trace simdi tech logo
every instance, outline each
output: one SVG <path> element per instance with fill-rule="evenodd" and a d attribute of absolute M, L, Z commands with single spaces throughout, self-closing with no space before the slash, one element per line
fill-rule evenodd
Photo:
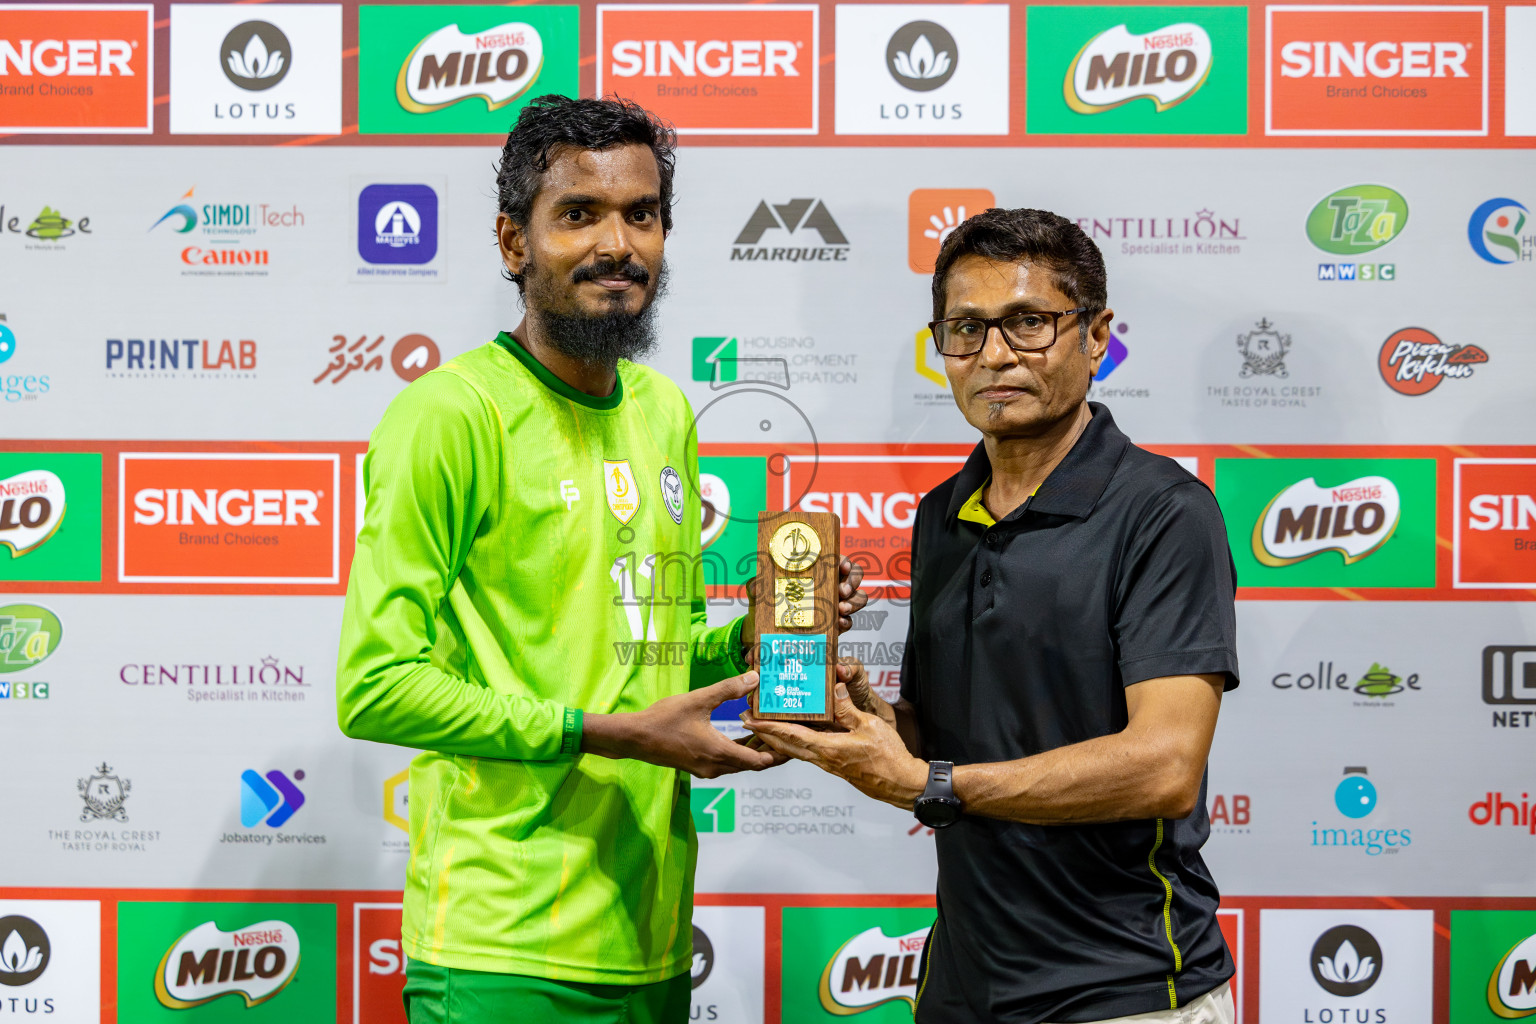
<path fill-rule="evenodd" d="M 629 97 L 673 123 L 681 134 L 798 135 L 818 132 L 819 71 L 819 9 L 816 5 L 627 4 L 597 6 L 597 94 Z"/>
<path fill-rule="evenodd" d="M 1470 589 L 1536 589 L 1536 458 L 1458 458 L 1453 462 L 1454 500 L 1453 587 Z"/>
<path fill-rule="evenodd" d="M 1247 7 L 1118 6 L 1032 6 L 1028 8 L 1027 130 L 1034 134 L 1244 134 L 1247 129 Z"/>
<path fill-rule="evenodd" d="M 1265 132 L 1270 135 L 1317 136 L 1479 136 L 1488 132 L 1488 7 L 1482 6 L 1271 5 L 1267 9 Z"/>
<path fill-rule="evenodd" d="M 364 134 L 391 133 L 496 134 L 504 137 L 522 105 L 534 96 L 551 93 L 576 96 L 578 87 L 577 6 L 414 5 L 388 6 L 365 5 L 359 8 L 359 131 Z"/>
<path fill-rule="evenodd" d="M 1216 459 L 1216 495 L 1224 513 L 1240 587 L 1431 587 L 1435 585 L 1436 462 L 1432 459 Z"/>
<path fill-rule="evenodd" d="M 101 133 L 146 134 L 153 130 L 153 9 L 152 5 L 108 4 L 53 5 L 47 4 L 0 4 L 0 132 L 35 133 Z"/>
<path fill-rule="evenodd" d="M 93 453 L 0 453 L 0 581 L 98 581 L 101 575 L 102 457 Z"/>

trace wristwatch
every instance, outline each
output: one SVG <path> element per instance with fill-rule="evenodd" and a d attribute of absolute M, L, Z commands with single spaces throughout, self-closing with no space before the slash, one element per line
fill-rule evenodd
<path fill-rule="evenodd" d="M 914 803 L 914 814 L 920 823 L 930 828 L 939 829 L 950 826 L 959 818 L 961 811 L 961 802 L 954 794 L 952 783 L 953 763 L 935 760 L 931 762 L 927 784 L 923 793 Z"/>

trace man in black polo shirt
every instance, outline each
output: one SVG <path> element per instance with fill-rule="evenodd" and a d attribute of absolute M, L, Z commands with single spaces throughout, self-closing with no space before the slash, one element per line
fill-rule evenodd
<path fill-rule="evenodd" d="M 837 692 L 838 731 L 821 732 L 785 723 L 749 723 L 771 747 L 843 777 L 868 795 L 915 812 L 937 830 L 938 918 L 928 940 L 915 1010 L 917 1024 L 1160 1021 L 1230 1023 L 1233 963 L 1215 920 L 1219 893 L 1198 851 L 1208 835 L 1204 774 L 1223 690 L 1237 685 L 1233 567 L 1221 516 L 1210 490 L 1173 461 L 1131 445 L 1105 407 L 1085 401 L 1110 337 L 1105 268 L 1097 247 L 1071 221 L 1040 210 L 991 210 L 961 224 L 941 247 L 933 283 L 935 336 L 959 410 L 983 436 L 962 471 L 921 500 L 914 528 L 911 619 L 899 701 L 893 706 L 871 693 L 862 671 Z"/>

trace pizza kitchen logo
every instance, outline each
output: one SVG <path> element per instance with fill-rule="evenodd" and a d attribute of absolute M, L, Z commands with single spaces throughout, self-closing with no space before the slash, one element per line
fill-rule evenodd
<path fill-rule="evenodd" d="M 280 920 L 268 920 L 225 933 L 212 920 L 199 925 L 177 939 L 162 958 L 155 972 L 154 989 L 158 1003 L 169 1009 L 191 1009 L 232 993 L 241 996 L 247 1009 L 274 999 L 295 978 L 300 960 L 300 940 L 296 928 Z"/>
<path fill-rule="evenodd" d="M 1445 379 L 1465 380 L 1473 375 L 1474 367 L 1489 362 L 1489 354 L 1476 344 L 1452 345 L 1443 342 L 1431 332 L 1423 328 L 1409 327 L 1395 332 L 1386 339 L 1379 353 L 1378 364 L 1383 381 L 1397 393 L 1410 396 L 1420 396 L 1433 390 Z"/>
<path fill-rule="evenodd" d="M 1212 65 L 1213 45 L 1204 27 L 1190 22 L 1180 22 L 1143 34 L 1132 34 L 1123 23 L 1096 35 L 1087 42 L 1070 63 L 1064 83 L 1064 98 L 1069 108 L 1081 114 L 1095 114 L 1115 108 L 1139 98 L 1148 98 L 1159 113 L 1193 96 L 1205 82 Z"/>
<path fill-rule="evenodd" d="M 1333 487 L 1320 487 L 1313 476 L 1290 485 L 1274 497 L 1261 513 L 1252 533 L 1252 554 L 1263 566 L 1278 567 L 1291 565 L 1329 551 L 1339 551 L 1347 565 L 1365 558 L 1385 544 L 1396 530 L 1402 512 L 1398 488 L 1385 476 L 1364 476 Z"/>

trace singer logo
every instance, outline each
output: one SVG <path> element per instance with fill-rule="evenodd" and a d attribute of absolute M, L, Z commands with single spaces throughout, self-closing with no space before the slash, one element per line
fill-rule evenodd
<path fill-rule="evenodd" d="M 543 62 L 543 42 L 537 30 L 525 23 L 511 22 L 477 33 L 462 33 L 457 25 L 449 25 L 428 35 L 410 54 L 401 68 L 396 83 L 396 97 L 402 107 L 414 113 L 427 113 L 473 97 L 483 98 L 489 111 L 502 108 L 523 94 L 537 77 Z"/>
<path fill-rule="evenodd" d="M 402 1001 L 407 959 L 401 949 L 401 930 L 402 908 L 400 904 L 373 904 L 355 903 L 353 907 L 353 982 L 357 1000 L 353 1018 L 354 1024 L 406 1024 Z"/>
<path fill-rule="evenodd" d="M 1455 587 L 1476 589 L 1536 589 L 1536 459 L 1489 459 L 1467 458 L 1454 460 L 1455 518 L 1453 558 Z"/>
<path fill-rule="evenodd" d="M 149 5 L 113 5 L 48 6 L 31 4 L 0 7 L 0 94 L 6 98 L 0 110 L 0 132 L 70 133 L 93 132 L 146 133 L 152 131 L 153 8 Z"/>
<path fill-rule="evenodd" d="M 681 134 L 813 134 L 817 131 L 818 9 L 815 5 L 661 5 L 629 4 L 597 6 L 598 94 L 630 97 L 674 123 Z"/>
<path fill-rule="evenodd" d="M 1138 98 L 1149 98 L 1159 113 L 1189 98 L 1203 85 L 1211 68 L 1213 48 L 1210 37 L 1201 25 L 1184 21 L 1143 34 L 1133 34 L 1120 24 L 1093 37 L 1070 64 L 1065 84 L 1065 98 L 1069 108 L 1081 114 L 1092 114 L 1109 110 Z"/>
<path fill-rule="evenodd" d="M 1320 487 L 1312 477 L 1288 486 L 1273 499 L 1255 526 L 1252 544 L 1254 556 L 1263 564 L 1274 567 L 1289 565 L 1328 551 L 1339 551 L 1346 565 L 1369 556 L 1390 538 L 1400 518 L 1401 504 L 1398 490 L 1392 481 L 1382 476 L 1367 476 L 1333 487 Z"/>
<path fill-rule="evenodd" d="M 271 919 L 231 932 L 222 932 L 214 921 L 205 922 L 180 937 L 165 954 L 156 971 L 154 986 L 159 1004 L 171 1009 L 190 1009 L 228 994 L 239 994 L 249 1008 L 276 997 L 294 978 L 301 958 L 298 932 L 288 923 Z"/>
<path fill-rule="evenodd" d="M 1268 6 L 1266 129 L 1269 135 L 1455 136 L 1487 134 L 1487 7 L 1279 6 Z"/>
<path fill-rule="evenodd" d="M 122 582 L 297 584 L 336 583 L 339 578 L 339 456 L 328 454 L 253 455 L 149 454 L 120 455 L 119 572 Z"/>

